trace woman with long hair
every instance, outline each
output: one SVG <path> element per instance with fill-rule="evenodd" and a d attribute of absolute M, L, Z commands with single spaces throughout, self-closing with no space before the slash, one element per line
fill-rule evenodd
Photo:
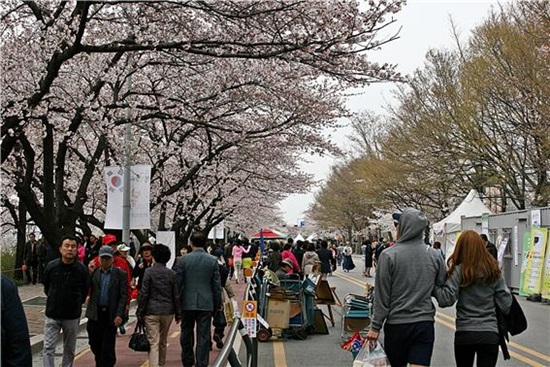
<path fill-rule="evenodd" d="M 456 302 L 456 328 L 454 345 L 455 353 L 455 360 L 458 367 L 472 367 L 474 362 L 474 357 L 477 357 L 477 367 L 496 367 L 498 356 L 499 338 L 495 303 L 504 314 L 508 314 L 512 301 L 512 296 L 505 283 L 497 262 L 486 249 L 484 243 L 479 234 L 471 230 L 467 230 L 460 235 L 453 253 L 447 261 L 448 266 L 447 279 L 443 287 L 436 287 L 434 293 L 440 307 L 450 307 Z"/>

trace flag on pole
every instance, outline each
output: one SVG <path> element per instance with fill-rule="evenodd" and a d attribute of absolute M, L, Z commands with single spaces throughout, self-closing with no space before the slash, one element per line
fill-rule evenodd
<path fill-rule="evenodd" d="M 261 255 L 263 256 L 265 246 L 263 233 L 263 229 L 261 229 L 260 232 L 260 245 Z"/>

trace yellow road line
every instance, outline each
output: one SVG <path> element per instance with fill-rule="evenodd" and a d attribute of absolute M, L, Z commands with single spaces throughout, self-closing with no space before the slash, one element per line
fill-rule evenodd
<path fill-rule="evenodd" d="M 146 361 L 139 367 L 148 367 L 149 366 L 149 362 L 147 361 Z"/>
<path fill-rule="evenodd" d="M 523 346 L 516 343 L 510 342 L 507 346 L 521 350 L 533 356 L 541 359 L 545 361 L 550 361 L 550 357 L 544 354 Z M 443 325 L 452 329 L 452 330 L 456 330 L 454 323 L 456 319 L 452 317 L 441 312 L 436 312 L 436 314 L 435 321 Z M 511 357 L 515 358 L 531 366 L 538 367 L 544 367 L 545 365 L 539 363 L 529 358 L 517 353 L 513 351 L 509 351 Z M 357 285 L 365 287 L 365 284 L 356 279 L 350 276 L 337 273 L 333 273 L 334 275 Z M 443 320 L 438 317 L 442 317 L 453 322 L 453 324 Z"/>
<path fill-rule="evenodd" d="M 90 347 L 86 347 L 85 349 L 81 351 L 75 356 L 74 361 L 78 360 L 80 358 L 86 354 L 87 353 L 91 351 Z"/>
<path fill-rule="evenodd" d="M 509 342 L 511 343 L 508 343 L 508 346 L 518 349 L 537 357 L 543 360 L 550 362 L 550 356 L 541 353 L 523 346 L 513 342 Z"/>
<path fill-rule="evenodd" d="M 509 351 L 510 356 L 519 360 L 531 366 L 536 367 L 545 367 L 546 365 L 539 363 L 527 357 L 524 357 L 524 356 L 513 351 Z"/>
<path fill-rule="evenodd" d="M 287 367 L 286 357 L 285 352 L 284 346 L 284 342 L 280 341 L 273 341 L 274 362 L 275 360 L 276 362 L 276 366 L 279 367 Z"/>

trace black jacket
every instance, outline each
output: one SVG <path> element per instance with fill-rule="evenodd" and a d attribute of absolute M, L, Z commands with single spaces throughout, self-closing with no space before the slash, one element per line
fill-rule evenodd
<path fill-rule="evenodd" d="M 326 248 L 322 247 L 316 251 L 318 255 L 321 262 L 321 273 L 325 274 L 330 273 L 331 273 L 331 259 L 333 258 L 332 253 L 331 251 Z"/>
<path fill-rule="evenodd" d="M 112 321 L 117 316 L 121 317 L 124 320 L 126 316 L 126 304 L 128 288 L 127 285 L 127 275 L 125 271 L 112 265 L 111 272 L 112 270 L 109 286 L 108 297 L 109 307 L 108 305 L 109 317 Z M 86 311 L 86 316 L 89 320 L 98 321 L 98 307 L 101 287 L 100 278 L 101 273 L 100 268 L 96 268 L 92 274 L 91 280 L 90 297 Z"/>
<path fill-rule="evenodd" d="M 4 276 L 1 276 L 1 366 L 6 367 L 19 367 L 32 366 L 32 355 L 28 328 L 25 313 L 15 284 Z"/>
<path fill-rule="evenodd" d="M 498 254 L 496 246 L 492 243 L 491 242 L 487 242 L 486 244 L 486 248 L 495 259 L 496 260 L 497 260 Z"/>
<path fill-rule="evenodd" d="M 81 315 L 82 305 L 85 301 L 88 291 L 90 283 L 90 279 L 88 269 L 81 263 L 75 260 L 72 264 L 64 264 L 61 259 L 56 259 L 47 264 L 44 275 L 44 291 L 47 297 L 45 313 L 47 317 L 55 319 L 79 319 Z"/>

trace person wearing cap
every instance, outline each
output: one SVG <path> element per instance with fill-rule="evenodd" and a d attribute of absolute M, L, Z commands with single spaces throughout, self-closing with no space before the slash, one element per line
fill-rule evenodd
<path fill-rule="evenodd" d="M 440 255 L 436 250 L 425 245 L 423 239 L 424 230 L 428 224 L 425 214 L 416 209 L 407 208 L 401 213 L 396 213 L 392 216 L 397 222 L 397 241 L 395 245 L 386 249 L 380 254 L 375 279 L 376 290 L 374 300 L 374 310 L 370 329 L 367 335 L 367 340 L 377 340 L 381 329 L 384 327 L 384 347 L 391 366 L 406 366 L 407 364 L 423 366 L 429 366 L 431 359 L 435 337 L 434 324 L 435 307 L 431 298 L 434 287 L 443 285 L 445 281 L 445 265 Z"/>
<path fill-rule="evenodd" d="M 177 266 L 176 275 L 178 287 L 180 291 L 182 316 L 180 340 L 182 362 L 183 366 L 207 367 L 209 362 L 212 316 L 215 311 L 222 310 L 222 290 L 219 269 L 217 259 L 206 252 L 206 234 L 200 231 L 196 231 L 189 237 L 193 250 L 183 258 Z M 196 340 L 196 351 L 193 350 Z"/>
<path fill-rule="evenodd" d="M 153 247 L 149 241 L 145 241 L 140 247 L 137 260 L 136 261 L 136 265 L 132 272 L 132 276 L 137 279 L 137 285 L 138 293 L 142 286 L 143 278 L 146 269 L 152 266 L 153 261 L 152 252 Z"/>
<path fill-rule="evenodd" d="M 117 329 L 123 322 L 126 315 L 127 286 L 127 275 L 124 270 L 114 266 L 114 252 L 111 246 L 104 245 L 100 248 L 99 252 L 100 266 L 94 269 L 92 275 L 89 300 L 86 312 L 86 317 L 88 318 L 87 329 L 90 347 L 95 357 L 96 367 L 111 367 L 115 365 L 116 361 L 116 354 L 115 349 Z"/>
<path fill-rule="evenodd" d="M 134 258 L 128 255 L 131 248 L 124 243 L 122 241 L 117 247 L 117 251 L 123 259 L 124 258 L 128 263 L 129 267 L 131 271 L 135 268 L 136 263 Z"/>
<path fill-rule="evenodd" d="M 283 260 L 279 263 L 279 268 L 275 273 L 279 279 L 283 279 L 288 278 L 288 276 L 292 274 L 293 264 L 292 260 L 288 258 Z"/>
<path fill-rule="evenodd" d="M 62 257 L 49 262 L 44 272 L 44 291 L 47 297 L 46 301 L 44 334 L 43 367 L 54 367 L 56 345 L 62 330 L 63 332 L 63 353 L 62 366 L 72 366 L 75 356 L 75 351 L 82 306 L 86 299 L 90 283 L 90 276 L 85 266 L 77 260 L 77 240 L 73 237 L 67 236 L 62 238 L 61 245 L 59 249 Z"/>
<path fill-rule="evenodd" d="M 127 275 L 127 314 L 129 310 L 129 305 L 131 300 L 132 286 L 132 272 L 127 261 L 118 253 L 117 248 L 118 243 L 115 235 L 111 234 L 106 234 L 102 239 L 103 246 L 104 245 L 110 246 L 113 251 L 113 265 L 118 268 L 122 269 Z M 96 268 L 100 266 L 100 258 L 101 257 L 97 256 L 89 263 L 88 267 L 91 273 Z"/>

